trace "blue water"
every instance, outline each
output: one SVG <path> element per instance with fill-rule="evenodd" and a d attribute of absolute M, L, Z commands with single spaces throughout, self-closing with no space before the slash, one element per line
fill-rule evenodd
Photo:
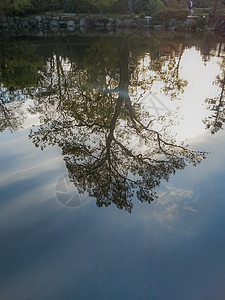
<path fill-rule="evenodd" d="M 66 172 L 58 149 L 51 148 L 43 152 L 33 149 L 32 143 L 27 140 L 27 129 L 13 134 L 4 133 L 1 139 L 1 180 L 1 212 L 0 223 L 1 245 L 1 299 L 222 299 L 225 294 L 224 284 L 225 274 L 225 243 L 224 230 L 225 222 L 224 215 L 225 207 L 224 196 L 225 192 L 224 179 L 224 132 L 220 132 L 217 136 L 204 135 L 200 143 L 212 153 L 199 167 L 189 167 L 173 176 L 169 182 L 162 185 L 160 189 L 162 197 L 151 204 L 136 204 L 131 215 L 114 207 L 106 208 L 98 208 L 93 200 L 87 201 L 78 208 L 63 207 L 57 200 L 55 193 L 55 185 L 60 176 Z"/>
<path fill-rule="evenodd" d="M 72 208 L 62 205 L 56 195 L 56 186 L 61 177 L 68 174 L 59 146 L 48 147 L 42 151 L 34 145 L 28 137 L 30 125 L 15 132 L 3 131 L 0 136 L 0 299 L 14 299 L 18 300 L 33 299 L 103 299 L 107 299 L 196 300 L 225 300 L 225 196 L 225 150 L 225 134 L 222 129 L 214 135 L 206 130 L 192 139 L 190 146 L 208 152 L 207 158 L 197 166 L 188 166 L 170 177 L 168 182 L 163 180 L 157 190 L 158 198 L 150 204 L 140 202 L 134 197 L 134 206 L 131 214 L 124 210 L 120 210 L 113 204 L 108 207 L 97 207 L 95 199 L 89 197 L 81 206 Z"/>

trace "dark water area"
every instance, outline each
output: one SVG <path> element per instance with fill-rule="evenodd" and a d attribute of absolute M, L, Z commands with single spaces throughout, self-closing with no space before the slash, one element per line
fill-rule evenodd
<path fill-rule="evenodd" d="M 225 200 L 225 158 L 224 109 L 225 62 L 224 44 L 218 42 L 212 34 L 170 33 L 159 31 L 130 33 L 124 32 L 105 34 L 100 33 L 38 36 L 34 37 L 14 37 L 4 36 L 0 40 L 0 299 L 87 299 L 220 300 L 225 299 Z"/>

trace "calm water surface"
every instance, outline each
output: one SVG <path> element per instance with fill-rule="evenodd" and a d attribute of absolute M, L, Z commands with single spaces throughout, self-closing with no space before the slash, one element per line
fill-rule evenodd
<path fill-rule="evenodd" d="M 7 38 L 0 42 L 0 240 L 0 299 L 86 299 L 221 300 L 225 299 L 225 200 L 225 165 L 224 100 L 225 68 L 223 47 L 211 35 L 168 34 L 161 32 L 107 35 L 94 34 L 31 38 Z"/>

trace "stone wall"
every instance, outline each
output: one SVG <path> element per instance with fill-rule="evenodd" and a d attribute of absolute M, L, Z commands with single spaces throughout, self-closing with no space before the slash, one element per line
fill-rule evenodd
<path fill-rule="evenodd" d="M 60 29 L 67 29 L 72 31 L 76 29 L 83 30 L 90 28 L 105 28 L 109 30 L 118 27 L 140 28 L 149 26 L 147 23 L 147 19 L 137 19 L 127 18 L 123 19 L 115 18 L 111 18 L 92 16 L 80 17 L 74 14 L 64 14 L 59 16 L 41 16 L 19 17 L 10 17 L 0 16 L 0 30 L 5 30 L 24 31 L 22 32 L 30 31 L 36 29 L 41 31 L 42 30 L 51 29 L 52 31 L 56 31 Z"/>
<path fill-rule="evenodd" d="M 181 30 L 202 31 L 208 23 L 208 18 L 203 19 L 200 17 L 188 16 L 186 20 L 182 23 L 173 19 L 170 20 L 164 24 L 152 24 L 151 17 L 147 16 L 144 19 L 124 17 L 118 18 L 110 18 L 93 15 L 89 16 L 79 16 L 75 14 L 63 14 L 56 16 L 44 15 L 24 17 L 12 17 L 0 16 L 0 31 L 9 31 L 16 34 L 21 33 L 26 34 L 33 32 L 37 32 L 41 33 L 50 30 L 53 32 L 58 32 L 61 30 L 73 31 L 78 30 L 83 33 L 92 29 L 104 29 L 108 31 L 112 31 L 119 28 L 129 28 L 134 29 L 151 27 L 155 29 L 160 29 L 163 27 L 173 30 Z"/>

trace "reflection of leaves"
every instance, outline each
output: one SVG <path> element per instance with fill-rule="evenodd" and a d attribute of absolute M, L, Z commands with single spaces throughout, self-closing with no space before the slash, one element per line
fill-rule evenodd
<path fill-rule="evenodd" d="M 224 121 L 225 123 L 225 103 L 224 98 L 225 80 L 225 74 L 222 80 L 219 76 L 217 76 L 217 80 L 214 82 L 221 87 L 221 91 L 219 95 L 217 97 L 213 98 L 208 98 L 205 100 L 209 107 L 210 111 L 212 111 L 213 112 L 211 116 L 202 121 L 206 124 L 206 128 L 210 130 L 212 134 L 214 134 L 219 131 L 223 126 Z"/>
<path fill-rule="evenodd" d="M 4 130 L 8 129 L 13 132 L 21 128 L 25 118 L 24 110 L 23 112 L 22 107 L 23 102 L 22 101 L 13 103 L 7 103 L 3 100 L 4 96 L 4 91 L 3 88 L 1 92 L 0 103 L 0 132 L 4 131 Z"/>
<path fill-rule="evenodd" d="M 22 51 L 15 52 L 16 47 L 11 53 L 12 57 L 5 54 L 1 56 L 1 68 L 3 75 L 3 81 L 6 86 L 27 87 L 22 91 L 29 93 L 35 100 L 35 106 L 28 109 L 31 114 L 40 114 L 40 120 L 42 124 L 37 131 L 30 130 L 30 137 L 36 146 L 42 149 L 48 145 L 58 145 L 61 149 L 71 179 L 81 193 L 86 191 L 97 199 L 97 206 L 107 206 L 113 203 L 119 208 L 124 208 L 131 213 L 133 205 L 132 201 L 135 196 L 141 201 L 152 202 L 156 196 L 154 189 L 163 180 L 168 180 L 170 175 L 183 168 L 189 163 L 196 165 L 205 157 L 204 153 L 192 151 L 186 146 L 181 144 L 177 145 L 174 138 L 169 131 L 170 123 L 166 123 L 166 116 L 158 116 L 154 120 L 149 111 L 139 100 L 146 91 L 151 89 L 154 78 L 146 73 L 146 69 L 156 73 L 159 79 L 164 81 L 166 92 L 174 94 L 179 88 L 179 60 L 182 54 L 182 46 L 168 57 L 156 58 L 144 52 L 141 56 L 133 50 L 128 39 L 124 39 L 115 44 L 109 41 L 99 41 L 86 48 L 85 57 L 79 60 L 70 61 L 66 56 L 62 56 L 57 51 L 48 60 L 44 68 L 38 73 L 39 61 L 32 51 L 26 52 L 27 60 L 23 55 Z M 22 80 L 18 79 L 18 71 L 23 64 L 26 70 L 31 63 L 30 81 L 22 75 Z M 12 73 L 16 74 L 16 80 L 12 81 L 11 77 Z M 11 120 L 17 120 L 12 115 L 8 114 Z M 151 69 L 155 62 L 157 69 Z M 28 86 L 36 85 L 35 90 Z M 142 57 L 145 62 L 141 65 Z M 6 71 L 6 64 L 10 66 Z M 169 71 L 164 72 L 167 66 Z"/>
<path fill-rule="evenodd" d="M 135 193 L 140 201 L 145 201 L 150 202 L 154 200 L 155 196 L 154 188 L 159 185 L 162 179 L 168 180 L 170 174 L 174 174 L 179 169 L 183 169 L 188 162 L 195 164 L 199 163 L 205 154 L 188 150 L 186 147 L 173 144 L 168 141 L 164 140 L 160 133 L 153 130 L 148 126 L 143 125 L 132 113 L 131 109 L 126 107 L 126 103 L 127 99 L 118 99 L 114 105 L 114 112 L 108 121 L 106 126 L 91 123 L 84 124 L 80 119 L 62 118 L 48 124 L 41 126 L 37 132 L 31 131 L 30 137 L 37 146 L 44 147 L 48 144 L 52 145 L 57 144 L 62 148 L 62 152 L 71 178 L 77 186 L 80 192 L 88 191 L 89 195 L 96 197 L 98 206 L 107 206 L 114 202 L 120 208 L 124 208 L 131 211 L 133 205 L 132 200 Z M 124 125 L 119 124 L 120 114 L 124 108 L 126 112 L 126 121 Z M 136 146 L 133 145 L 135 141 Z"/>
<path fill-rule="evenodd" d="M 159 78 L 162 83 L 164 84 L 163 89 L 163 93 L 170 95 L 171 99 L 177 98 L 178 94 L 183 92 L 184 88 L 187 84 L 187 81 L 181 79 L 179 75 L 179 71 L 181 58 L 184 50 L 185 49 L 184 45 L 180 45 L 173 43 L 169 43 L 160 49 L 161 55 L 153 61 L 152 66 L 153 70 L 156 72 L 156 77 L 155 79 Z"/>
<path fill-rule="evenodd" d="M 88 75 L 88 80 L 87 82 L 88 86 L 93 86 L 96 88 L 104 89 L 110 84 L 117 79 L 117 80 L 114 84 L 118 83 L 118 79 L 116 75 L 118 72 L 118 64 L 119 60 L 118 53 L 118 47 L 109 40 L 101 40 L 93 44 L 88 48 L 85 54 L 83 61 L 83 65 Z"/>
<path fill-rule="evenodd" d="M 25 118 L 25 114 L 22 108 L 23 102 L 31 92 L 30 88 L 36 85 L 39 78 L 38 70 L 42 64 L 42 59 L 35 53 L 35 49 L 32 47 L 27 47 L 22 44 L 20 45 L 16 44 L 1 44 L 0 59 L 0 85 L 0 132 L 7 129 L 14 131 L 22 127 Z"/>
<path fill-rule="evenodd" d="M 169 130 L 169 123 L 165 122 L 166 115 L 153 119 L 147 109 L 139 103 L 138 90 L 140 94 L 144 93 L 146 86 L 151 87 L 151 78 L 145 78 L 140 71 L 135 70 L 136 65 L 132 56 L 128 39 L 123 41 L 113 49 L 98 43 L 89 48 L 87 58 L 83 60 L 84 68 L 80 68 L 77 64 L 67 64 L 66 71 L 62 68 L 65 61 L 56 55 L 50 64 L 47 73 L 42 76 L 42 88 L 37 105 L 31 112 L 41 114 L 42 124 L 37 131 L 31 131 L 29 136 L 37 147 L 43 149 L 48 145 L 57 145 L 62 148 L 62 153 L 71 179 L 80 193 L 88 192 L 92 196 L 96 198 L 98 206 L 107 206 L 113 203 L 120 209 L 124 208 L 131 213 L 133 205 L 133 198 L 137 197 L 140 201 L 152 202 L 156 196 L 154 189 L 163 180 L 168 180 L 170 175 L 183 168 L 189 163 L 196 165 L 205 157 L 205 153 L 191 151 L 184 144 L 177 145 Z M 97 82 L 94 87 L 94 77 Z M 98 62 L 97 69 L 95 58 Z M 114 58 L 110 58 L 113 52 Z"/>
<path fill-rule="evenodd" d="M 36 132 L 31 130 L 29 136 L 37 147 L 43 148 L 47 145 L 58 145 L 62 148 L 62 152 L 71 179 L 81 193 L 88 192 L 92 196 L 96 198 L 98 206 L 114 204 L 120 209 L 124 208 L 131 213 L 133 205 L 132 200 L 136 196 L 141 201 L 152 202 L 156 196 L 154 188 L 160 184 L 161 180 L 168 180 L 170 175 L 183 168 L 188 163 L 195 165 L 205 157 L 204 153 L 192 151 L 183 145 L 176 145 L 168 133 L 167 124 L 159 122 L 162 128 L 157 131 L 153 129 L 154 125 L 160 118 L 153 120 L 143 106 L 138 105 L 136 98 L 131 99 L 128 92 L 130 83 L 129 60 L 129 43 L 125 40 L 119 51 L 120 61 L 118 86 L 111 89 L 107 87 L 104 91 L 86 86 L 88 79 L 88 73 L 85 81 L 85 73 L 81 71 L 79 78 L 83 81 L 78 81 L 76 76 L 74 79 L 77 85 L 72 87 L 73 98 L 67 89 L 67 97 L 58 97 L 58 103 L 55 113 L 49 118 L 43 118 L 44 122 Z"/>
<path fill-rule="evenodd" d="M 35 53 L 35 49 L 31 47 L 27 48 L 22 46 L 5 45 L 1 50 L 0 59 L 0 71 L 2 74 L 2 82 L 5 87 L 12 87 L 15 89 L 21 89 L 32 86 L 36 85 L 37 81 L 39 77 L 38 70 L 43 64 L 42 59 Z"/>

